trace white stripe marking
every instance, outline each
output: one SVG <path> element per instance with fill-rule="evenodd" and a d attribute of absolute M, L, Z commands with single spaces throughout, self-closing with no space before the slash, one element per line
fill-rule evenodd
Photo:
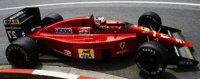
<path fill-rule="evenodd" d="M 40 70 L 34 70 L 32 74 L 36 75 L 40 75 L 47 76 L 60 78 L 69 79 L 78 79 L 79 75 L 77 75 L 65 73 L 52 71 Z"/>
<path fill-rule="evenodd" d="M 51 6 L 66 5 L 77 5 L 80 4 L 78 5 L 83 4 L 114 4 L 112 3 L 119 4 L 158 4 L 173 5 L 178 5 L 193 6 L 200 7 L 200 4 L 195 3 L 191 3 L 177 2 L 169 2 L 155 1 L 98 1 L 94 2 L 90 1 L 92 2 L 74 2 L 60 3 L 45 4 L 32 5 L 28 6 L 22 6 L 14 7 L 4 8 L 0 9 L 0 11 L 7 10 L 18 9 L 26 7 L 40 7 Z"/>

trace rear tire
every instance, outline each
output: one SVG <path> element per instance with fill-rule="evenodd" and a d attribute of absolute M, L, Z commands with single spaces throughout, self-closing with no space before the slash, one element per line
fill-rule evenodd
<path fill-rule="evenodd" d="M 39 56 L 38 55 L 37 51 L 35 50 L 37 49 L 36 42 L 32 39 L 28 37 L 22 37 L 14 41 L 7 47 L 6 51 L 6 55 L 7 59 L 12 66 L 17 67 L 26 67 L 30 68 L 28 67 L 33 67 L 37 65 Z"/>
<path fill-rule="evenodd" d="M 44 27 L 57 22 L 64 20 L 62 16 L 59 14 L 55 13 L 51 13 L 49 14 L 42 19 L 42 27 Z"/>
<path fill-rule="evenodd" d="M 157 42 L 153 41 L 149 41 L 151 42 L 146 42 L 144 43 L 138 48 L 136 58 L 137 65 L 141 71 L 142 72 L 143 72 L 148 75 L 158 75 L 162 73 L 165 69 L 167 66 L 167 59 L 168 57 L 166 48 Z"/>

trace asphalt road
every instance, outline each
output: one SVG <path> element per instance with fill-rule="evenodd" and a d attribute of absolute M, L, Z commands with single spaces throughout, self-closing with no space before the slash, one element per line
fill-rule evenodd
<path fill-rule="evenodd" d="M 139 4 L 131 3 L 116 3 L 114 4 L 110 3 L 108 4 L 81 4 L 67 5 L 45 6 L 41 7 L 40 6 L 42 18 L 43 17 L 49 13 L 54 12 L 61 14 L 63 17 L 68 18 L 78 16 L 94 14 L 95 15 L 100 15 L 104 16 L 109 19 L 112 19 L 126 21 L 137 24 L 137 21 L 140 15 L 148 11 L 153 11 L 157 13 L 161 16 L 163 23 L 163 25 L 168 26 L 174 27 L 182 30 L 184 35 L 187 40 L 192 42 L 194 44 L 195 52 L 194 54 L 197 60 L 200 60 L 200 40 L 199 42 L 200 36 L 199 26 L 200 24 L 200 6 L 177 5 L 173 4 L 174 5 L 166 4 L 145 4 L 137 3 Z M 72 60 L 68 59 L 65 61 L 57 61 L 57 59 L 49 61 L 43 61 L 42 64 L 45 65 L 69 66 L 81 69 L 90 70 L 106 73 L 127 78 L 132 79 L 145 79 L 147 78 L 152 79 L 156 78 L 161 79 L 200 79 L 200 76 L 199 65 L 195 68 L 186 68 L 186 69 L 174 67 L 175 66 L 169 66 L 166 70 L 161 76 L 157 77 L 151 77 L 144 75 L 141 74 L 135 64 L 134 58 L 132 56 L 128 56 L 117 60 L 105 62 L 98 62 L 86 63 L 88 62 L 70 61 Z M 72 2 L 78 2 L 82 0 L 59 0 L 61 1 L 55 0 L 40 0 L 36 1 L 20 0 L 6 0 L 4 1 L 0 1 L 0 57 L 0 64 L 9 64 L 6 59 L 5 56 L 5 50 L 6 48 L 9 44 L 6 34 L 5 29 L 2 22 L 4 18 L 15 12 L 20 9 L 6 9 L 4 8 L 23 6 L 43 4 L 61 3 Z M 167 1 L 177 2 L 192 3 L 200 3 L 200 1 L 196 0 L 164 0 Z M 98 0 L 86 0 L 89 1 L 100 1 Z M 49 58 L 45 56 L 42 58 L 47 59 Z M 163 0 L 159 0 L 157 1 L 161 1 Z"/>

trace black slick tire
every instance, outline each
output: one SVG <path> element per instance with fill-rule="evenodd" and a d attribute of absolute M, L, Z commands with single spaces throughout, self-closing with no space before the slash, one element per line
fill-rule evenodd
<path fill-rule="evenodd" d="M 36 50 L 37 50 L 37 46 L 35 41 L 32 39 L 28 37 L 22 37 L 14 41 L 7 47 L 6 52 L 6 57 L 10 64 L 14 67 L 18 67 L 27 68 L 36 66 L 38 63 L 38 58 L 39 58 L 38 54 Z"/>
<path fill-rule="evenodd" d="M 60 14 L 56 13 L 51 13 L 49 14 L 42 19 L 42 27 L 44 27 L 52 24 L 63 20 L 63 18 Z"/>
<path fill-rule="evenodd" d="M 147 12 L 145 13 L 139 17 L 138 24 L 140 26 L 146 27 L 152 30 L 159 31 L 162 29 L 162 22 L 160 17 L 157 13 L 153 12 Z"/>
<path fill-rule="evenodd" d="M 168 57 L 166 48 L 157 42 L 155 41 L 151 41 L 143 43 L 139 48 L 138 47 L 136 58 L 136 63 L 137 65 L 141 71 L 142 72 L 143 72 L 148 75 L 158 75 L 162 73 L 165 69 L 167 66 L 167 59 Z"/>

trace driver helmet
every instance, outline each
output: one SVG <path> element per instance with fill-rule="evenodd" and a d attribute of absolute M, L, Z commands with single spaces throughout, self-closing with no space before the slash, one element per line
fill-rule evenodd
<path fill-rule="evenodd" d="M 105 17 L 101 16 L 98 16 L 94 18 L 94 21 L 97 28 L 105 28 L 106 26 L 106 21 Z"/>

